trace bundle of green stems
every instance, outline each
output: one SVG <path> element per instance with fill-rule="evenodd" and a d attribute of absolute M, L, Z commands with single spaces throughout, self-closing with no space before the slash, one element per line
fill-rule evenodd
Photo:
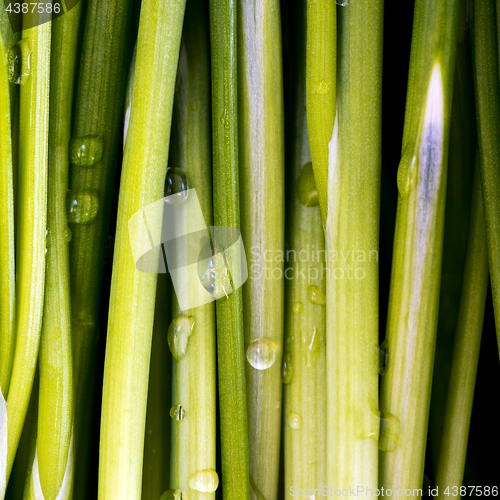
<path fill-rule="evenodd" d="M 494 341 L 494 319 L 500 348 L 500 3 L 493 0 L 414 0 L 399 12 L 412 26 L 409 63 L 386 60 L 391 31 L 390 0 L 63 0 L 31 3 L 7 2 L 0 6 L 0 500 L 152 500 L 185 499 L 274 500 L 285 497 L 361 496 L 420 497 L 498 496 L 483 448 L 468 448 L 469 430 L 482 425 L 473 415 L 473 402 L 490 394 L 475 385 L 478 368 L 498 382 L 498 356 L 483 369 L 481 343 Z M 401 125 L 384 122 L 392 98 L 385 91 L 394 65 L 402 63 L 408 74 L 397 83 L 406 86 L 406 105 L 400 109 Z M 385 157 L 399 147 L 400 165 L 387 165 Z M 381 267 L 381 251 L 392 257 L 391 270 Z M 391 243 L 379 237 L 394 226 Z"/>

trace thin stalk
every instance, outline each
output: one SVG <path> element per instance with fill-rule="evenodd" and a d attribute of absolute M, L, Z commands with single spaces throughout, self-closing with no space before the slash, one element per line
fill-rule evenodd
<path fill-rule="evenodd" d="M 244 325 L 247 362 L 247 388 L 250 483 L 254 498 L 260 495 L 269 500 L 277 499 L 278 485 L 282 392 L 281 367 L 283 336 L 284 302 L 283 257 L 284 253 L 284 122 L 280 6 L 278 0 L 238 0 L 238 107 L 241 219 L 243 241 L 250 256 L 249 278 L 243 287 Z"/>
<path fill-rule="evenodd" d="M 170 467 L 170 486 L 195 500 L 214 499 L 219 480 L 216 471 L 216 362 L 215 305 L 213 301 L 194 307 L 181 309 L 175 299 L 174 318 L 168 332 L 168 343 L 173 356 L 172 403 L 170 414 L 172 420 L 172 439 Z M 189 195 L 198 197 L 205 224 L 211 227 L 213 218 L 211 180 L 210 87 L 209 42 L 203 0 L 187 0 L 186 12 L 177 73 L 177 88 L 174 104 L 174 125 L 172 135 L 175 144 L 171 156 L 171 164 L 174 168 L 169 170 L 168 177 L 186 175 L 189 189 L 195 189 Z M 178 235 L 189 235 L 192 217 L 178 217 L 173 221 Z M 189 322 L 190 328 L 179 331 L 185 323 Z M 183 335 L 189 336 L 182 340 Z"/>
<path fill-rule="evenodd" d="M 333 132 L 336 106 L 337 15 L 336 8 L 336 3 L 330 0 L 313 0 L 307 2 L 307 72 L 306 76 L 307 108 L 307 121 L 314 176 L 317 188 L 323 223 L 326 224 L 328 209 L 328 167 L 329 145 Z"/>
<path fill-rule="evenodd" d="M 475 92 L 476 114 L 481 173 L 483 203 L 485 215 L 485 223 L 488 245 L 489 267 L 493 299 L 498 346 L 500 355 L 500 93 L 498 51 L 497 43 L 496 9 L 494 0 L 475 0 L 473 4 L 473 58 L 475 82 Z"/>
<path fill-rule="evenodd" d="M 16 347 L 7 405 L 7 421 L 0 434 L 7 435 L 8 447 L 6 465 L 0 463 L 1 474 L 8 481 L 17 449 L 30 399 L 37 360 L 41 330 L 44 293 L 46 245 L 49 110 L 50 75 L 51 21 L 23 31 L 22 40 L 23 73 L 27 75 L 20 86 L 20 145 L 17 207 L 16 276 Z M 0 499 L 5 491 L 0 491 Z"/>
<path fill-rule="evenodd" d="M 401 161 L 397 179 L 399 192 L 386 340 L 389 354 L 387 372 L 382 381 L 381 403 L 382 419 L 380 442 L 380 486 L 394 490 L 421 488 L 423 475 L 438 314 L 448 156 L 448 147 L 454 75 L 459 2 L 455 0 L 435 3 L 431 0 L 416 0 L 411 57 Z"/>
<path fill-rule="evenodd" d="M 304 46 L 294 53 L 300 59 L 298 84 L 296 90 L 296 102 L 295 127 L 293 139 L 293 168 L 287 174 L 290 188 L 287 203 L 289 217 L 287 221 L 287 239 L 292 262 L 287 261 L 287 280 L 285 284 L 285 341 L 282 374 L 284 386 L 284 471 L 285 498 L 295 497 L 300 490 L 306 491 L 325 486 L 326 430 L 326 324 L 325 293 L 326 286 L 324 236 L 317 191 L 314 180 L 309 149 L 307 119 L 305 108 L 306 100 L 305 47 L 305 29 L 295 31 Z M 302 9 L 305 15 L 305 2 L 300 2 Z"/>
<path fill-rule="evenodd" d="M 40 388 L 34 472 L 31 476 L 28 498 L 34 498 L 40 491 L 45 500 L 69 498 L 71 493 L 73 466 L 74 461 L 71 444 L 73 424 L 73 368 L 71 344 L 71 322 L 69 256 L 69 233 L 66 208 L 69 163 L 68 158 L 71 124 L 71 111 L 73 99 L 73 87 L 81 7 L 80 3 L 68 13 L 52 21 L 51 60 L 51 98 L 49 137 L 47 244 L 44 310 L 39 358 Z"/>
<path fill-rule="evenodd" d="M 147 222 L 150 237 L 159 243 L 161 230 L 164 187 L 168 160 L 168 150 L 174 91 L 185 4 L 185 0 L 146 0 L 142 3 L 130 121 L 126 140 L 121 178 L 110 299 L 107 342 L 104 374 L 99 467 L 99 500 L 140 499 L 150 354 L 157 275 L 138 270 L 131 251 L 135 245 L 150 250 L 148 237 L 135 239 L 132 221 L 132 238 L 129 239 L 129 221 L 138 211 Z M 153 262 L 158 262 L 159 244 L 152 249 Z"/>
<path fill-rule="evenodd" d="M 2 216 L 0 220 L 0 353 L 0 396 L 4 401 L 8 394 L 12 367 L 14 358 L 15 340 L 15 252 L 14 229 L 14 202 L 13 179 L 12 149 L 10 98 L 6 46 L 0 33 L 0 171 L 0 212 Z"/>
<path fill-rule="evenodd" d="M 454 347 L 451 372 L 450 377 L 436 481 L 439 494 L 438 498 L 446 498 L 445 491 L 448 486 L 451 492 L 453 486 L 460 488 L 463 484 L 463 476 L 465 465 L 469 429 L 484 318 L 484 314 L 488 283 L 488 261 L 487 246 L 484 223 L 484 213 L 482 205 L 479 165 L 477 167 L 474 182 L 474 189 L 464 275 L 464 281 L 460 305 L 459 318 Z"/>
<path fill-rule="evenodd" d="M 329 204 L 326 231 L 326 243 L 328 259 L 327 276 L 327 393 L 326 483 L 331 486 L 348 488 L 360 485 L 369 488 L 377 488 L 379 422 L 378 401 L 378 267 L 381 158 L 381 95 L 382 73 L 383 0 L 371 0 L 363 2 L 351 2 L 340 9 L 338 46 L 339 62 L 339 92 L 336 126 L 330 142 L 328 193 Z"/>
<path fill-rule="evenodd" d="M 210 0 L 210 26 L 212 69 L 212 116 L 213 150 L 214 222 L 216 226 L 231 227 L 240 230 L 240 201 L 238 151 L 237 68 L 237 0 Z M 243 306 L 243 297 L 241 288 L 237 288 L 226 298 L 217 300 L 217 345 L 219 365 L 225 368 L 218 371 L 220 413 L 224 416 L 220 421 L 221 437 L 222 476 L 224 495 L 229 499 L 248 499 L 250 494 L 248 452 L 247 391 L 246 387 Z"/>
<path fill-rule="evenodd" d="M 69 154 L 70 168 L 68 203 L 68 216 L 71 233 L 70 253 L 72 334 L 72 344 L 74 364 L 75 446 L 77 454 L 80 444 L 91 370 L 93 366 L 98 336 L 98 323 L 101 301 L 102 276 L 115 179 L 115 173 L 123 123 L 123 108 L 129 60 L 128 56 L 129 36 L 133 0 L 114 1 L 110 0 L 89 0 L 86 4 L 85 23 L 79 64 L 73 120 L 72 137 Z"/>
<path fill-rule="evenodd" d="M 168 416 L 171 406 L 171 359 L 166 334 L 171 318 L 171 308 L 165 306 L 171 302 L 171 285 L 168 274 L 159 274 L 158 278 L 152 344 L 147 407 L 142 488 L 142 499 L 159 499 L 162 493 L 169 488 L 170 480 L 170 435 L 171 431 Z"/>
<path fill-rule="evenodd" d="M 447 256 L 443 260 L 442 267 L 438 322 L 429 423 L 429 443 L 434 475 L 437 469 L 441 436 L 453 351 L 453 341 L 457 325 L 465 257 L 467 246 L 467 232 L 471 209 L 472 189 L 477 138 L 474 107 L 472 66 L 466 15 L 466 1 L 460 0 L 458 36 L 450 129 L 447 189 L 443 246 L 443 255 Z"/>

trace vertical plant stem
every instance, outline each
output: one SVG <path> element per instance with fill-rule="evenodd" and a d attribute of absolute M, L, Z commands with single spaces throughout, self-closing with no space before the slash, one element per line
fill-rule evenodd
<path fill-rule="evenodd" d="M 380 486 L 394 490 L 420 488 L 422 485 L 437 325 L 448 157 L 448 145 L 453 87 L 459 1 L 453 0 L 438 3 L 428 0 L 416 0 L 410 68 L 401 161 L 397 179 L 399 192 L 386 340 L 389 354 L 387 372 L 383 378 L 381 398 L 382 421 L 380 443 Z"/>
<path fill-rule="evenodd" d="M 330 141 L 328 192 L 329 203 L 326 230 L 326 243 L 328 259 L 327 278 L 327 430 L 326 484 L 346 488 L 361 485 L 370 488 L 377 487 L 379 418 L 378 408 L 378 268 L 381 156 L 381 105 L 383 0 L 372 0 L 363 2 L 351 2 L 340 9 L 338 46 L 339 62 L 339 92 L 337 117 L 338 123 Z"/>
<path fill-rule="evenodd" d="M 8 482 L 28 407 L 35 373 L 41 331 L 45 276 L 48 149 L 50 74 L 51 21 L 22 31 L 22 42 L 23 72 L 30 72 L 21 83 L 19 181 L 18 179 L 16 254 L 16 347 L 7 405 L 7 425 L 1 432 L 7 432 L 8 446 L 7 459 L 5 476 Z"/>
<path fill-rule="evenodd" d="M 90 373 L 94 359 L 98 335 L 98 319 L 101 300 L 101 288 L 105 246 L 107 241 L 111 204 L 115 182 L 115 171 L 121 134 L 123 107 L 129 58 L 127 48 L 133 1 L 90 0 L 85 3 L 86 13 L 79 65 L 71 142 L 69 154 L 71 169 L 69 187 L 68 209 L 69 225 L 72 235 L 70 247 L 72 342 L 74 365 L 75 411 L 75 446 L 78 453 L 89 385 Z"/>
<path fill-rule="evenodd" d="M 215 226 L 232 227 L 240 230 L 240 202 L 238 148 L 237 58 L 237 0 L 210 0 L 210 24 L 212 71 L 212 109 L 213 155 L 214 221 Z M 243 301 L 242 288 L 237 288 L 226 298 L 217 300 L 217 344 L 219 365 L 220 369 L 218 373 L 220 414 L 224 416 L 220 421 L 221 437 L 222 475 L 224 494 L 228 499 L 248 499 L 250 494 L 248 452 L 247 391 L 246 387 L 244 337 Z"/>
<path fill-rule="evenodd" d="M 330 0 L 312 0 L 307 2 L 307 72 L 306 76 L 307 108 L 307 121 L 312 162 L 322 215 L 323 224 L 326 224 L 328 209 L 328 147 L 333 132 L 336 108 L 336 67 L 337 45 L 337 20 L 336 3 Z"/>
<path fill-rule="evenodd" d="M 71 344 L 71 315 L 69 261 L 69 233 L 66 208 L 69 163 L 68 158 L 71 124 L 71 111 L 73 99 L 73 89 L 81 5 L 77 5 L 74 9 L 52 21 L 51 62 L 51 101 L 49 135 L 49 146 L 47 242 L 47 259 L 44 307 L 39 363 L 40 373 L 40 388 L 35 466 L 44 500 L 55 500 L 59 494 L 68 498 L 72 487 L 73 457 L 71 442 L 73 427 L 73 368 Z M 32 474 L 30 498 L 34 497 L 38 487 Z"/>
<path fill-rule="evenodd" d="M 216 382 L 215 305 L 213 301 L 181 311 L 179 304 L 175 300 L 174 317 L 168 333 L 168 339 L 173 358 L 172 408 L 172 440 L 170 470 L 170 484 L 192 500 L 214 499 L 219 480 L 216 471 Z M 211 226 L 213 218 L 211 181 L 212 177 L 211 157 L 210 110 L 210 74 L 207 24 L 203 0 L 188 0 L 186 4 L 186 15 L 181 45 L 177 78 L 178 82 L 174 105 L 175 132 L 172 136 L 176 143 L 175 154 L 171 156 L 173 169 L 169 170 L 168 177 L 180 175 L 179 169 L 187 176 L 189 189 L 197 190 L 188 196 L 197 196 L 206 224 Z M 178 349 L 176 327 L 186 320 L 192 325 L 184 350 Z M 177 217 L 174 222 L 177 234 L 189 234 L 190 220 Z"/>
<path fill-rule="evenodd" d="M 462 487 L 469 428 L 474 392 L 483 324 L 488 281 L 488 263 L 487 246 L 484 223 L 484 212 L 482 207 L 479 165 L 477 166 L 474 182 L 474 190 L 471 214 L 462 294 L 461 298 L 459 318 L 454 347 L 450 379 L 446 404 L 436 483 L 441 498 L 446 498 L 445 492 L 447 487 Z"/>
<path fill-rule="evenodd" d="M 278 0 L 239 0 L 238 5 L 238 111 L 241 213 L 243 242 L 250 255 L 249 279 L 243 287 L 245 343 L 247 350 L 247 393 L 249 440 L 249 472 L 253 498 L 262 496 L 267 500 L 277 499 L 278 487 L 282 386 L 280 373 L 282 353 L 284 308 L 283 252 L 284 248 L 284 124 L 280 8 Z"/>
<path fill-rule="evenodd" d="M 309 149 L 307 119 L 306 113 L 305 30 L 297 28 L 296 32 L 300 39 L 295 56 L 299 58 L 298 82 L 296 89 L 295 127 L 292 144 L 294 165 L 287 173 L 289 189 L 287 203 L 289 217 L 287 223 L 287 252 L 292 256 L 290 264 L 287 256 L 287 278 L 285 284 L 286 299 L 285 306 L 285 340 L 282 373 L 284 388 L 284 472 L 285 494 L 287 498 L 296 496 L 297 492 L 325 485 L 326 431 L 326 335 L 324 236 L 317 191 L 314 179 Z M 305 13 L 305 1 L 298 3 L 302 8 L 297 14 Z M 297 20 L 298 27 L 301 21 Z"/>
<path fill-rule="evenodd" d="M 99 500 L 140 499 L 150 354 L 157 275 L 137 270 L 130 245 L 150 245 L 148 240 L 129 238 L 129 220 L 138 212 L 146 219 L 146 207 L 153 204 L 153 214 L 147 222 L 151 237 L 159 242 L 161 229 L 164 185 L 168 159 L 168 149 L 174 91 L 185 4 L 185 0 L 145 0 L 142 4 L 130 121 L 125 148 L 121 179 L 111 290 L 103 390 L 99 472 Z M 152 249 L 153 262 L 158 262 L 158 246 Z"/>
<path fill-rule="evenodd" d="M 488 243 L 489 269 L 490 273 L 498 344 L 500 353 L 500 95 L 498 49 L 495 0 L 475 0 L 473 4 L 473 56 L 475 83 L 476 114 L 481 172 L 483 207 L 484 205 L 486 234 Z"/>
<path fill-rule="evenodd" d="M 6 46 L 0 33 L 0 164 L 0 212 L 2 216 L 0 220 L 0 353 L 0 396 L 3 400 L 8 397 L 9 387 L 15 347 L 15 253 L 14 230 L 14 202 L 11 125 L 11 116 Z"/>

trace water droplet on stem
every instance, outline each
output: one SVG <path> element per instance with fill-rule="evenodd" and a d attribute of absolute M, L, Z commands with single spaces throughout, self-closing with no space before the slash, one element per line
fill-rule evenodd
<path fill-rule="evenodd" d="M 194 319 L 181 313 L 181 314 L 172 320 L 168 330 L 168 344 L 172 354 L 177 361 L 180 361 L 186 354 L 189 337 L 192 335 L 195 323 Z"/>
<path fill-rule="evenodd" d="M 217 489 L 219 483 L 219 479 L 217 474 L 215 470 L 211 469 L 206 469 L 197 472 L 189 476 L 188 481 L 189 488 L 202 493 L 214 493 Z"/>
<path fill-rule="evenodd" d="M 265 338 L 256 338 L 249 345 L 246 352 L 246 356 L 248 361 L 252 367 L 258 370 L 264 370 L 269 368 L 274 364 L 276 357 L 276 351 L 275 342 L 272 341 Z"/>

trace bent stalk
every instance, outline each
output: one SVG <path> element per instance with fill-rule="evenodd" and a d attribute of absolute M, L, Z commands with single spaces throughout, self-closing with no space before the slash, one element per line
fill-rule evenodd
<path fill-rule="evenodd" d="M 386 340 L 389 354 L 387 372 L 382 381 L 381 405 L 382 421 L 380 443 L 380 486 L 394 490 L 420 488 L 422 485 L 437 325 L 448 157 L 448 145 L 455 64 L 456 39 L 459 1 L 453 0 L 437 3 L 430 0 L 416 0 L 410 69 L 401 160 L 398 171 L 398 188 L 399 192 Z"/>
<path fill-rule="evenodd" d="M 142 3 L 130 120 L 125 147 L 121 179 L 110 299 L 107 342 L 104 374 L 100 445 L 99 500 L 140 499 L 146 410 L 150 354 L 157 274 L 139 271 L 133 257 L 131 245 L 137 245 L 143 249 L 151 244 L 148 238 L 129 239 L 129 222 L 134 214 L 139 212 L 147 222 L 150 235 L 155 242 L 160 240 L 164 188 L 168 159 L 168 150 L 174 91 L 185 4 L 185 0 L 146 0 Z M 158 246 L 151 248 L 154 263 L 158 262 L 159 253 Z M 152 204 L 154 214 L 145 210 Z"/>

